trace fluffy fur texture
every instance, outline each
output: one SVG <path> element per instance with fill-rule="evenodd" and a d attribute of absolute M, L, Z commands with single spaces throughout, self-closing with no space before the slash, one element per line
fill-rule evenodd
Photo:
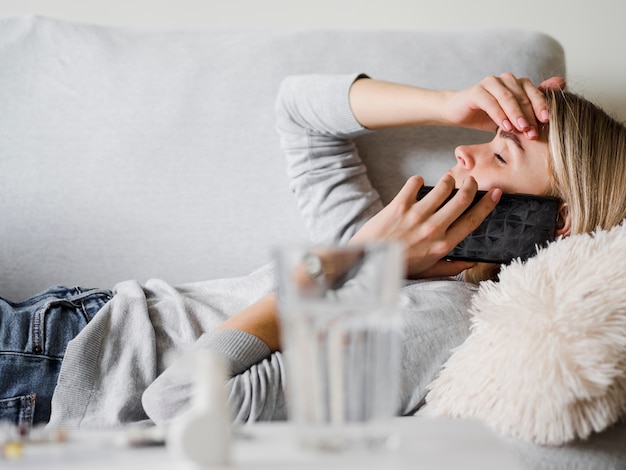
<path fill-rule="evenodd" d="M 472 331 L 467 340 L 455 350 L 438 377 L 431 385 L 423 413 L 438 416 L 477 419 L 500 433 L 539 444 L 558 445 L 577 438 L 582 439 L 615 423 L 626 411 L 626 224 L 608 230 L 573 236 L 554 242 L 525 263 L 514 262 L 502 270 L 499 282 L 484 282 L 475 297 L 472 308 Z"/>

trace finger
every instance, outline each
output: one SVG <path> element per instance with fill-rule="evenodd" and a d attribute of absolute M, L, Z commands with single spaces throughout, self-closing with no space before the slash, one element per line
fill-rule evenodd
<path fill-rule="evenodd" d="M 455 187 L 455 181 L 453 177 L 447 174 L 438 181 L 431 191 L 427 194 L 415 205 L 413 210 L 419 211 L 429 215 L 436 213 L 450 196 Z"/>
<path fill-rule="evenodd" d="M 538 87 L 538 91 L 540 92 L 543 100 L 543 109 L 540 110 L 538 116 L 543 124 L 549 122 L 549 113 L 546 102 L 545 95 L 545 91 L 549 90 L 556 91 L 561 91 L 565 89 L 566 85 L 565 79 L 561 77 L 552 77 L 541 82 Z"/>
<path fill-rule="evenodd" d="M 549 89 L 557 91 L 560 90 L 565 90 L 566 86 L 566 80 L 562 77 L 551 77 L 541 82 L 538 87 L 539 90 L 544 91 Z"/>
<path fill-rule="evenodd" d="M 524 80 L 523 84 L 525 92 L 528 97 L 532 107 L 533 113 L 533 117 L 536 117 L 539 122 L 546 123 L 549 119 L 549 114 L 545 94 L 541 91 L 529 80 Z M 537 138 L 537 134 L 530 135 L 526 134 L 531 138 Z"/>
<path fill-rule="evenodd" d="M 432 217 L 432 222 L 442 227 L 447 231 L 452 225 L 471 205 L 478 189 L 478 185 L 473 177 L 469 176 L 465 180 L 455 195 L 441 207 Z M 456 244 L 460 240 L 453 242 Z"/>
<path fill-rule="evenodd" d="M 424 185 L 424 180 L 421 176 L 415 175 L 408 178 L 408 179 L 393 200 L 393 203 L 397 203 L 401 204 L 406 207 L 411 207 L 415 204 L 417 197 L 418 192 L 420 188 Z"/>
<path fill-rule="evenodd" d="M 479 85 L 475 98 L 477 106 L 490 116 L 493 122 L 506 131 L 512 131 L 516 129 L 522 132 L 528 131 L 533 127 L 531 123 L 534 123 L 534 114 L 526 96 L 514 75 L 507 73 L 498 77 L 494 76 L 486 77 Z M 527 115 L 531 116 L 530 121 Z"/>
<path fill-rule="evenodd" d="M 479 227 L 484 220 L 493 210 L 501 198 L 502 192 L 499 188 L 492 188 L 468 211 L 456 220 L 447 232 L 450 240 L 457 244 L 472 232 Z"/>
<path fill-rule="evenodd" d="M 485 128 L 484 130 L 495 130 L 498 126 L 510 131 L 514 129 L 501 105 L 498 100 L 490 90 L 500 85 L 493 83 L 499 80 L 495 77 L 487 77 L 473 89 L 473 99 L 474 103 L 472 107 L 487 114 L 493 123 L 493 128 L 489 129 Z"/>
<path fill-rule="evenodd" d="M 528 95 L 528 89 L 534 88 L 531 81 L 525 78 L 519 79 L 514 75 L 510 73 L 505 73 L 500 76 L 501 86 L 496 88 L 492 91 L 500 103 L 509 120 L 518 131 L 526 133 L 529 137 L 534 138 L 538 137 L 537 128 L 537 122 L 535 112 L 531 98 Z"/>

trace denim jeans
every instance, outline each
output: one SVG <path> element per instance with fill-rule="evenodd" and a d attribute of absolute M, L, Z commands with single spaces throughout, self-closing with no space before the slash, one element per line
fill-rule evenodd
<path fill-rule="evenodd" d="M 73 338 L 80 332 L 94 316 L 114 295 L 111 290 L 56 286 L 27 300 L 20 302 L 11 302 L 0 298 L 0 421 L 9 421 L 23 428 L 48 422 L 50 417 L 52 397 L 67 344 Z"/>

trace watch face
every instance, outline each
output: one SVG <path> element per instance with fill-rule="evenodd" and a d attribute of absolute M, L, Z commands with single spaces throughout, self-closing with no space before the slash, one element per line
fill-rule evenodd
<path fill-rule="evenodd" d="M 306 271 L 312 278 L 319 278 L 323 273 L 323 268 L 321 259 L 317 256 L 312 254 L 307 254 L 303 260 L 303 264 Z"/>

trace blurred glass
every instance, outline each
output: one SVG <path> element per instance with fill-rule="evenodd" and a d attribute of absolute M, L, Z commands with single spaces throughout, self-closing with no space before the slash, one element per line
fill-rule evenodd
<path fill-rule="evenodd" d="M 403 253 L 400 245 L 391 242 L 359 246 L 335 247 L 285 247 L 276 251 L 279 285 L 280 322 L 286 370 L 289 418 L 297 423 L 300 443 L 308 448 L 334 450 L 357 447 L 388 447 L 392 441 L 389 424 L 398 411 L 399 397 L 401 327 L 398 298 L 403 276 Z"/>

